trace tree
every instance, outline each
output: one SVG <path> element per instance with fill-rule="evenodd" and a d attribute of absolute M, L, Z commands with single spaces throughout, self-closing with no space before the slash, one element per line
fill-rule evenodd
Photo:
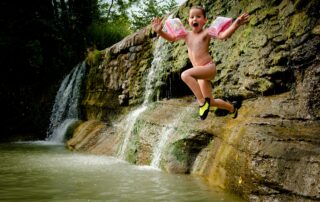
<path fill-rule="evenodd" d="M 99 18 L 93 22 L 88 28 L 87 35 L 87 39 L 88 45 L 93 46 L 99 49 L 103 49 L 116 43 L 132 32 L 130 29 L 129 13 L 128 12 L 129 8 L 139 0 L 98 0 L 99 12 Z"/>
<path fill-rule="evenodd" d="M 128 12 L 129 8 L 130 8 L 140 0 L 111 0 L 107 1 L 103 0 L 99 0 L 100 13 L 102 20 L 103 18 L 105 22 L 110 22 L 119 21 L 119 19 L 126 20 L 129 22 L 129 14 Z"/>
<path fill-rule="evenodd" d="M 158 3 L 161 1 L 157 0 L 146 0 L 148 1 L 144 1 L 137 6 L 141 9 L 136 9 L 131 12 L 131 18 L 132 16 L 131 22 L 132 26 L 131 24 L 133 30 L 137 30 L 150 24 L 151 20 L 156 17 L 158 16 L 162 16 L 168 13 L 174 9 L 177 5 L 176 1 L 174 0 L 170 0 L 162 1 L 162 3 Z"/>

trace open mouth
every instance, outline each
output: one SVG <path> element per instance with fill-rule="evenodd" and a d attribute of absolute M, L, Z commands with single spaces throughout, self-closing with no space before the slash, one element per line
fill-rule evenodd
<path fill-rule="evenodd" d="M 199 25 L 196 21 L 194 24 L 193 22 L 193 27 L 198 27 Z"/>

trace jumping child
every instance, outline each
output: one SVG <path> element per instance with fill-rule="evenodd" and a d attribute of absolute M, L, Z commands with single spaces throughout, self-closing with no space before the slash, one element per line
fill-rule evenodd
<path fill-rule="evenodd" d="M 211 105 L 212 106 L 230 111 L 229 112 L 233 118 L 237 117 L 238 106 L 225 101 L 221 99 L 213 99 L 212 90 L 211 80 L 217 75 L 216 66 L 212 58 L 209 53 L 209 44 L 212 37 L 209 34 L 208 29 L 203 29 L 204 25 L 206 24 L 207 20 L 204 8 L 197 6 L 190 8 L 188 21 L 192 31 L 187 31 L 186 35 L 182 37 L 186 44 L 188 49 L 188 55 L 193 67 L 182 72 L 181 77 L 182 79 L 188 86 L 194 94 L 199 105 L 199 115 L 202 120 L 206 119 Z M 229 37 L 242 25 L 248 22 L 249 17 L 248 13 L 243 13 L 225 30 L 219 33 L 215 38 L 222 40 Z M 152 20 L 153 30 L 160 36 L 165 39 L 172 42 L 179 39 L 171 35 L 166 32 L 162 31 L 163 26 L 159 17 Z"/>

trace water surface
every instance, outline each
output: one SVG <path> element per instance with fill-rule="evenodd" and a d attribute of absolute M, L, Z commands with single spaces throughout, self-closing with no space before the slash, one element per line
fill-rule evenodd
<path fill-rule="evenodd" d="M 0 144 L 0 201 L 65 201 L 69 202 L 94 201 L 106 201 L 115 202 L 122 201 L 126 202 L 133 201 L 188 201 L 193 202 L 197 201 L 202 202 L 211 201 L 228 201 L 232 202 L 241 201 L 239 198 L 208 186 L 202 179 L 194 176 L 169 174 L 146 166 L 135 166 L 114 158 L 105 156 L 98 156 L 72 152 L 65 149 L 63 145 L 52 145 L 41 142 L 34 142 L 32 143 L 22 143 Z"/>

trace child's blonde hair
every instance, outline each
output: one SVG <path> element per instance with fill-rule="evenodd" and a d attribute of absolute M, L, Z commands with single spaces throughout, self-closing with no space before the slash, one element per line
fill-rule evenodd
<path fill-rule="evenodd" d="M 206 18 L 206 13 L 205 9 L 201 6 L 192 6 L 190 10 L 193 9 L 197 9 L 201 10 L 205 18 Z"/>

